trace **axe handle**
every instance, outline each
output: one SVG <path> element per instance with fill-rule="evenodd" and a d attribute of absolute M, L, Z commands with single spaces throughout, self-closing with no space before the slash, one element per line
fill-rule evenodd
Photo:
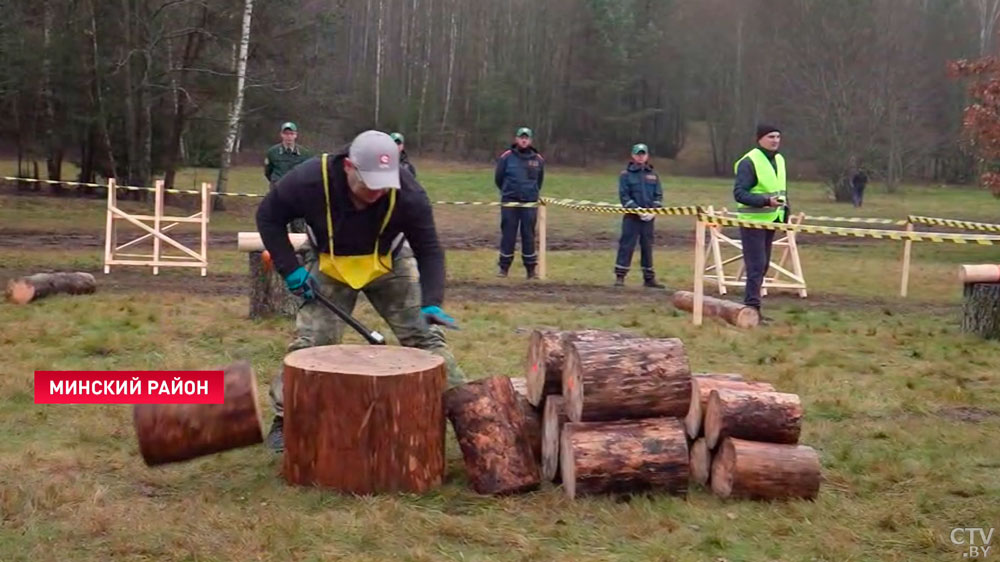
<path fill-rule="evenodd" d="M 378 332 L 367 328 L 356 319 L 322 294 L 314 287 L 314 294 L 317 300 L 336 314 L 349 325 L 366 339 L 371 345 L 385 345 L 385 338 Z"/>

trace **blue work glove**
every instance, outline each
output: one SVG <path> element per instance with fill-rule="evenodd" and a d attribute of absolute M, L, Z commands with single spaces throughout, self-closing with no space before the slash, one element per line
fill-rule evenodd
<path fill-rule="evenodd" d="M 311 281 L 311 275 L 305 267 L 301 266 L 284 278 L 286 285 L 290 292 L 296 295 L 304 298 L 308 301 L 315 298 Z"/>
<path fill-rule="evenodd" d="M 439 306 L 428 306 L 422 308 L 421 311 L 428 323 L 433 324 L 442 325 L 448 328 L 454 329 L 458 329 L 454 319 L 443 311 Z"/>

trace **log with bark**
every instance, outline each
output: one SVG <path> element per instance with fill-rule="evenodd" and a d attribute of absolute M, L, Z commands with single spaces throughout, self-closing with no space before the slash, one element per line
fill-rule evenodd
<path fill-rule="evenodd" d="M 694 375 L 692 379 L 692 390 L 690 406 L 685 419 L 685 424 L 688 436 L 692 439 L 696 439 L 701 433 L 702 429 L 704 412 L 710 395 L 713 390 L 720 389 L 754 391 L 758 392 L 765 391 L 776 391 L 770 383 L 736 380 L 732 380 L 725 378 L 719 378 L 713 375 Z"/>
<path fill-rule="evenodd" d="M 719 318 L 739 328 L 752 328 L 759 324 L 759 314 L 756 309 L 739 303 L 707 296 L 703 296 L 703 316 Z M 686 312 L 694 312 L 694 293 L 687 291 L 676 291 L 672 297 L 672 302 L 675 307 Z"/>
<path fill-rule="evenodd" d="M 96 290 L 96 280 L 90 273 L 82 272 L 55 272 L 53 273 L 40 273 L 9 280 L 6 286 L 6 299 L 10 302 L 17 304 L 25 304 L 51 295 L 60 294 L 78 295 L 83 294 L 93 294 Z"/>
<path fill-rule="evenodd" d="M 294 295 L 287 288 L 284 280 L 274 267 L 266 251 L 250 251 L 248 255 L 250 285 L 249 298 L 249 317 L 253 319 L 273 316 L 294 317 L 302 302 L 301 298 Z M 300 263 L 303 261 L 300 254 Z"/>
<path fill-rule="evenodd" d="M 976 265 L 961 265 L 959 271 L 959 279 L 963 284 L 982 283 L 996 283 L 1000 282 L 1000 265 L 990 264 L 980 264 Z"/>
<path fill-rule="evenodd" d="M 526 381 L 524 377 L 511 377 L 511 382 L 517 396 L 517 400 L 525 418 L 525 431 L 526 437 L 531 445 L 536 462 L 540 463 L 542 459 L 542 415 L 540 411 L 528 401 L 526 396 L 527 390 Z"/>
<path fill-rule="evenodd" d="M 698 484 L 704 486 L 709 482 L 712 454 L 708 447 L 704 438 L 699 438 L 692 443 L 690 447 L 690 470 L 692 480 Z"/>
<path fill-rule="evenodd" d="M 964 296 L 962 326 L 962 332 L 975 334 L 985 339 L 1000 339 L 1000 283 L 968 283 L 964 286 Z"/>
<path fill-rule="evenodd" d="M 561 455 L 560 466 L 564 490 L 571 499 L 579 495 L 600 494 L 626 494 L 652 492 L 663 492 L 676 495 L 687 495 L 689 475 L 689 453 L 683 426 L 676 418 L 648 418 L 640 420 L 624 420 L 609 422 L 569 422 L 564 425 L 561 440 Z"/>
<path fill-rule="evenodd" d="M 223 404 L 136 404 L 133 409 L 133 423 L 138 440 L 140 452 L 146 464 L 152 466 L 189 460 L 198 457 L 257 444 L 263 442 L 263 433 L 256 381 L 252 368 L 248 362 L 240 361 L 224 368 L 224 393 L 225 399 Z"/>
<path fill-rule="evenodd" d="M 402 492 L 421 493 L 442 484 L 445 467 L 445 420 L 442 403 L 445 386 L 445 366 L 441 357 L 419 349 L 398 346 L 335 345 L 299 349 L 284 358 L 284 476 L 289 483 L 326 487 L 352 494 L 368 494 Z"/>
<path fill-rule="evenodd" d="M 815 499 L 818 494 L 821 480 L 821 467 L 816 450 L 804 445 L 764 443 L 726 437 L 721 443 L 712 463 L 711 488 L 717 496 L 724 498 L 764 499 L 769 500 L 794 498 Z"/>
<path fill-rule="evenodd" d="M 472 489 L 477 493 L 490 495 L 511 494 L 533 490 L 540 485 L 540 472 L 525 427 L 527 422 L 510 378 L 502 375 L 473 381 L 450 389 L 444 395 L 446 413 L 451 421 L 462 452 L 467 475 Z"/>
<path fill-rule="evenodd" d="M 566 341 L 563 380 L 563 393 L 568 417 L 572 421 L 604 421 L 653 417 L 683 417 L 688 411 L 691 398 L 691 370 L 683 342 L 676 338 L 657 339 L 643 338 L 631 338 L 615 341 Z"/>
<path fill-rule="evenodd" d="M 799 396 L 795 394 L 775 392 L 730 390 L 720 388 L 711 391 L 704 417 L 704 432 L 708 448 L 713 449 L 726 437 L 772 443 L 797 444 L 800 435 L 803 410 Z"/>
<path fill-rule="evenodd" d="M 638 337 L 631 334 L 600 330 L 561 331 L 547 329 L 533 331 L 530 338 L 526 363 L 527 398 L 535 406 L 541 406 L 547 395 L 560 394 L 562 390 L 562 377 L 564 362 L 564 347 L 567 341 L 617 341 L 622 339 Z"/>
<path fill-rule="evenodd" d="M 546 400 L 543 413 L 542 432 L 542 478 L 547 481 L 559 482 L 562 478 L 559 468 L 561 436 L 563 426 L 568 420 L 564 405 L 564 399 L 560 396 L 551 396 Z"/>

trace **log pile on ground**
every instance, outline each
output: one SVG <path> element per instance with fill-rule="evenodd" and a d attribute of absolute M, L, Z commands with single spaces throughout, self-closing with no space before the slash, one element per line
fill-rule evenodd
<path fill-rule="evenodd" d="M 959 272 L 959 279 L 963 284 L 963 292 L 964 300 L 963 307 L 962 328 L 964 332 L 975 334 L 985 339 L 1000 339 L 1000 265 L 985 264 L 987 265 L 962 265 Z"/>

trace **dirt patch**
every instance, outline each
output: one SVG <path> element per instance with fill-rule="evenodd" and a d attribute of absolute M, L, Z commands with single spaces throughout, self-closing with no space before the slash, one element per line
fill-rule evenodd
<path fill-rule="evenodd" d="M 1000 417 L 1000 412 L 985 409 L 971 406 L 960 406 L 939 409 L 937 415 L 944 418 L 961 422 L 976 423 L 981 423 L 990 419 Z"/>

